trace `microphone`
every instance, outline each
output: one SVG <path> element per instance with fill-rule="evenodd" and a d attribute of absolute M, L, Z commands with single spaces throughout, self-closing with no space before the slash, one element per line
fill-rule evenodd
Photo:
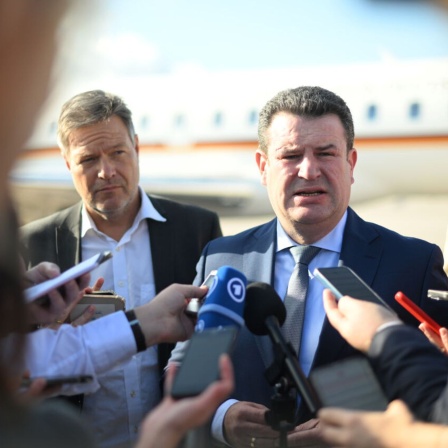
<path fill-rule="evenodd" d="M 218 269 L 208 292 L 198 314 L 198 318 L 195 330 L 197 332 L 201 332 L 205 329 L 214 328 L 221 328 L 227 326 L 234 326 L 241 328 L 244 323 L 243 314 L 245 306 L 245 300 L 247 280 L 244 274 L 237 270 L 229 266 L 223 266 Z"/>
<path fill-rule="evenodd" d="M 273 287 L 267 283 L 255 282 L 248 285 L 246 291 L 246 301 L 244 313 L 244 318 L 247 328 L 253 333 L 257 335 L 264 335 L 268 334 L 275 347 L 276 354 L 279 348 L 283 356 L 283 364 L 286 370 L 302 398 L 308 407 L 311 413 L 315 414 L 320 406 L 320 402 L 311 386 L 298 361 L 298 357 L 290 343 L 286 341 L 280 329 L 286 318 L 286 309 L 282 301 Z"/>

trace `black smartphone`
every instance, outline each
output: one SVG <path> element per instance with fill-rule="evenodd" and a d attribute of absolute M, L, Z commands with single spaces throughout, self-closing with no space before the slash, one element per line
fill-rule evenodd
<path fill-rule="evenodd" d="M 208 386 L 219 378 L 219 357 L 224 353 L 230 354 L 238 331 L 235 327 L 231 326 L 218 329 L 207 329 L 199 333 L 194 333 L 190 340 L 185 352 L 184 357 L 174 379 L 171 394 L 175 398 L 180 398 L 197 395 L 204 391 Z"/>
<path fill-rule="evenodd" d="M 322 407 L 338 407 L 355 410 L 383 411 L 387 408 L 388 401 L 367 359 L 359 357 L 353 357 L 314 369 L 310 374 L 309 379 L 321 403 Z"/>
<path fill-rule="evenodd" d="M 88 383 L 93 381 L 93 376 L 89 375 L 74 375 L 70 376 L 53 376 L 47 377 L 27 378 L 23 378 L 21 382 L 21 388 L 28 388 L 34 380 L 38 378 L 42 378 L 46 380 L 46 388 L 49 388 L 57 386 L 61 386 L 65 384 L 77 384 Z"/>
<path fill-rule="evenodd" d="M 345 266 L 336 266 L 338 267 L 316 268 L 313 275 L 335 294 L 336 298 L 339 299 L 344 295 L 348 295 L 354 298 L 379 304 L 384 306 L 390 310 L 393 311 L 391 307 L 369 286 L 351 269 Z"/>

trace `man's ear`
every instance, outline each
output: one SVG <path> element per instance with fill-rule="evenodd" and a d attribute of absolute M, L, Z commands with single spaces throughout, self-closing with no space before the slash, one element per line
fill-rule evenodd
<path fill-rule="evenodd" d="M 134 139 L 134 147 L 136 151 L 137 155 L 139 155 L 139 139 L 137 134 L 135 134 Z"/>
<path fill-rule="evenodd" d="M 261 184 L 266 186 L 267 182 L 266 180 L 267 174 L 266 170 L 268 162 L 267 158 L 267 154 L 259 148 L 256 150 L 255 157 L 256 161 L 261 177 L 260 176 Z"/>

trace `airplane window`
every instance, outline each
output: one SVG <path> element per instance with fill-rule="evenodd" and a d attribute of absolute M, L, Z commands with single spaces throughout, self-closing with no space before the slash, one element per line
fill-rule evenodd
<path fill-rule="evenodd" d="M 216 127 L 220 127 L 223 123 L 223 114 L 220 112 L 216 112 L 214 116 L 214 124 Z"/>
<path fill-rule="evenodd" d="M 49 134 L 52 135 L 56 135 L 57 131 L 57 123 L 54 121 L 52 121 L 49 128 Z"/>
<path fill-rule="evenodd" d="M 418 103 L 412 103 L 409 108 L 409 117 L 415 119 L 419 117 L 421 112 L 420 109 L 420 104 Z"/>
<path fill-rule="evenodd" d="M 377 106 L 373 104 L 372 104 L 368 106 L 367 112 L 367 116 L 368 120 L 375 120 L 377 117 Z"/>
<path fill-rule="evenodd" d="M 183 114 L 179 114 L 175 116 L 174 121 L 174 125 L 177 129 L 178 128 L 184 127 L 185 123 L 185 118 Z"/>
<path fill-rule="evenodd" d="M 253 125 L 257 124 L 258 118 L 258 114 L 256 110 L 251 110 L 249 114 L 249 124 L 251 125 Z"/>
<path fill-rule="evenodd" d="M 149 125 L 149 118 L 146 116 L 142 116 L 140 120 L 140 126 L 142 129 L 146 129 Z"/>

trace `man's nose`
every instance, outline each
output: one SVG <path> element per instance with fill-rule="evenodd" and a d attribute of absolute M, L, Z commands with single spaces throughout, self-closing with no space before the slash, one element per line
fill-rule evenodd
<path fill-rule="evenodd" d="M 298 172 L 298 176 L 305 179 L 310 180 L 316 179 L 320 174 L 320 167 L 318 161 L 314 156 L 305 155 L 301 161 Z"/>
<path fill-rule="evenodd" d="M 107 160 L 108 159 L 101 159 L 100 161 L 100 165 L 98 173 L 98 178 L 108 179 L 112 178 L 115 174 L 116 173 L 115 166 L 112 162 Z"/>

